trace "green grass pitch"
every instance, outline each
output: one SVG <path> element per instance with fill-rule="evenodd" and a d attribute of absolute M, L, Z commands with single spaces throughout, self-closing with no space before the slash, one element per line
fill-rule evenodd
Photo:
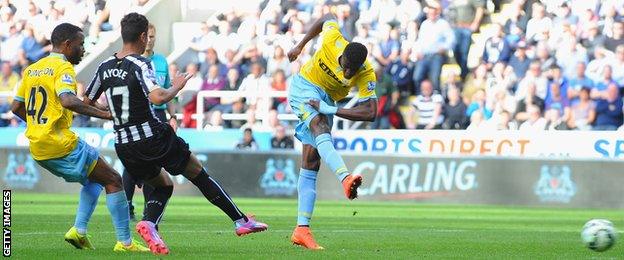
<path fill-rule="evenodd" d="M 609 252 L 597 253 L 584 248 L 580 241 L 580 229 L 586 220 L 597 217 L 611 219 L 617 227 L 624 230 L 624 210 L 597 210 L 529 208 L 494 206 L 434 205 L 413 203 L 345 201 L 322 201 L 317 204 L 313 221 L 313 226 L 317 241 L 327 249 L 319 253 L 292 246 L 289 239 L 296 217 L 296 201 L 279 199 L 235 199 L 245 212 L 253 212 L 258 218 L 270 225 L 269 231 L 242 237 L 234 236 L 232 224 L 224 214 L 201 197 L 182 197 L 174 195 L 167 208 L 161 227 L 161 233 L 171 249 L 171 254 L 165 258 L 188 259 L 275 259 L 311 258 L 326 259 L 385 259 L 458 258 L 503 259 L 615 259 L 624 257 L 624 244 L 621 240 Z M 90 224 L 88 231 L 97 250 L 93 251 L 76 250 L 63 240 L 63 235 L 73 223 L 75 209 L 77 205 L 77 195 L 56 195 L 13 192 L 12 215 L 13 257 L 19 259 L 70 259 L 155 258 L 150 254 L 122 254 L 111 252 L 115 241 L 112 224 L 102 197 Z"/>

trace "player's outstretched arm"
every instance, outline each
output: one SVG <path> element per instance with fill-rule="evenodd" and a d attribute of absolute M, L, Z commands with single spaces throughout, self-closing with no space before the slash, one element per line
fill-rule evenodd
<path fill-rule="evenodd" d="M 59 97 L 61 101 L 61 105 L 65 108 L 77 113 L 89 116 L 105 119 L 111 120 L 112 118 L 110 111 L 105 110 L 101 110 L 92 105 L 89 105 L 89 102 L 94 102 L 85 98 L 84 102 L 77 97 L 72 93 L 66 92 L 68 93 L 62 93 Z"/>
<path fill-rule="evenodd" d="M 318 111 L 323 114 L 334 114 L 337 116 L 347 119 L 355 121 L 374 121 L 376 117 L 377 105 L 376 99 L 372 98 L 360 103 L 354 107 L 348 109 L 331 106 L 326 103 L 325 102 L 313 99 L 307 102 L 308 104 L 315 108 Z"/>
<path fill-rule="evenodd" d="M 12 113 L 19 117 L 21 119 L 25 122 L 26 122 L 26 114 L 25 103 L 17 100 L 13 100 L 11 107 L 11 109 Z"/>
<path fill-rule="evenodd" d="M 301 42 L 298 43 L 294 48 L 289 51 L 287 55 L 290 62 L 292 62 L 297 59 L 297 58 L 302 51 L 306 44 L 320 34 L 322 30 L 324 22 L 328 20 L 334 19 L 334 15 L 328 14 L 318 19 L 314 24 L 313 24 L 311 28 L 305 35 Z"/>
<path fill-rule="evenodd" d="M 164 104 L 175 98 L 179 91 L 183 89 L 186 83 L 189 79 L 193 77 L 193 74 L 177 74 L 173 79 L 171 88 L 167 89 L 162 88 L 158 87 L 149 92 L 149 96 L 150 102 L 154 104 L 159 105 Z"/>

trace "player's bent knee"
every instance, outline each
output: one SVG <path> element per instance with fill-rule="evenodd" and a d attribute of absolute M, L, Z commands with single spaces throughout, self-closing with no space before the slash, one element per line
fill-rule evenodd
<path fill-rule="evenodd" d="M 307 170 L 318 171 L 319 171 L 320 167 L 320 159 L 313 158 L 307 159 L 306 157 L 306 160 L 304 160 L 302 167 Z"/>

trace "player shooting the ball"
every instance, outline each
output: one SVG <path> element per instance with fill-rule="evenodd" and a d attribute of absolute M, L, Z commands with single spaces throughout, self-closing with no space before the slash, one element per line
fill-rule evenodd
<path fill-rule="evenodd" d="M 299 117 L 300 121 L 297 126 L 295 136 L 303 143 L 302 166 L 300 170 L 298 185 L 298 212 L 297 225 L 291 237 L 292 243 L 314 250 L 324 249 L 317 244 L 312 235 L 310 228 L 310 222 L 316 198 L 316 180 L 320 165 L 322 159 L 342 184 L 346 197 L 351 200 L 357 198 L 357 188 L 362 184 L 362 177 L 350 173 L 341 157 L 334 148 L 332 138 L 330 134 L 334 115 L 347 119 L 357 121 L 375 121 L 377 106 L 375 92 L 376 76 L 370 62 L 366 60 L 368 50 L 362 44 L 345 40 L 340 31 L 338 23 L 334 20 L 332 15 L 326 15 L 315 22 L 301 42 L 288 53 L 289 61 L 295 61 L 307 43 L 320 34 L 322 38 L 320 47 L 294 78 L 289 90 L 289 103 L 294 113 Z M 358 89 L 358 104 L 354 107 L 349 109 L 336 107 L 335 102 L 344 99 L 354 86 Z"/>

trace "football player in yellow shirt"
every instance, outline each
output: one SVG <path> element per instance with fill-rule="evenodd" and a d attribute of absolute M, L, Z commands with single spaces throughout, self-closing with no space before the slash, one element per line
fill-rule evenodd
<path fill-rule="evenodd" d="M 150 252 L 148 248 L 132 240 L 129 227 L 129 213 L 121 177 L 113 168 L 100 157 L 98 151 L 80 139 L 70 128 L 73 118 L 73 112 L 105 119 L 112 119 L 111 113 L 101 105 L 97 107 L 88 105 L 76 97 L 76 78 L 73 66 L 80 62 L 84 53 L 84 36 L 80 28 L 68 23 L 63 23 L 54 28 L 51 37 L 53 49 L 51 54 L 29 66 L 23 71 L 23 79 L 12 104 L 12 112 L 26 122 L 26 135 L 30 142 L 30 153 L 37 163 L 52 173 L 68 182 L 78 182 L 82 184 L 78 209 L 74 225 L 65 235 L 65 240 L 78 249 L 94 249 L 87 236 L 87 224 L 97 204 L 97 200 L 103 186 L 106 191 L 106 201 L 115 227 L 118 241 L 112 250 L 119 251 Z"/>
<path fill-rule="evenodd" d="M 303 163 L 298 182 L 298 212 L 297 225 L 291 237 L 292 242 L 309 249 L 317 250 L 324 248 L 317 244 L 312 235 L 309 227 L 316 197 L 316 180 L 321 161 L 325 162 L 342 183 L 346 197 L 351 200 L 357 198 L 357 188 L 362 184 L 362 176 L 350 174 L 343 160 L 334 148 L 330 133 L 334 115 L 354 121 L 375 121 L 377 106 L 375 91 L 376 76 L 370 62 L 366 61 L 367 49 L 363 44 L 346 41 L 339 30 L 339 26 L 332 16 L 328 15 L 318 19 L 300 43 L 293 48 L 288 54 L 290 61 L 294 61 L 308 42 L 320 34 L 322 37 L 320 46 L 313 56 L 301 69 L 299 74 L 295 76 L 289 89 L 289 103 L 294 113 L 299 117 L 300 121 L 296 128 L 295 136 L 303 143 Z M 359 102 L 357 106 L 349 109 L 336 107 L 334 102 L 345 98 L 353 87 L 357 89 Z"/>

